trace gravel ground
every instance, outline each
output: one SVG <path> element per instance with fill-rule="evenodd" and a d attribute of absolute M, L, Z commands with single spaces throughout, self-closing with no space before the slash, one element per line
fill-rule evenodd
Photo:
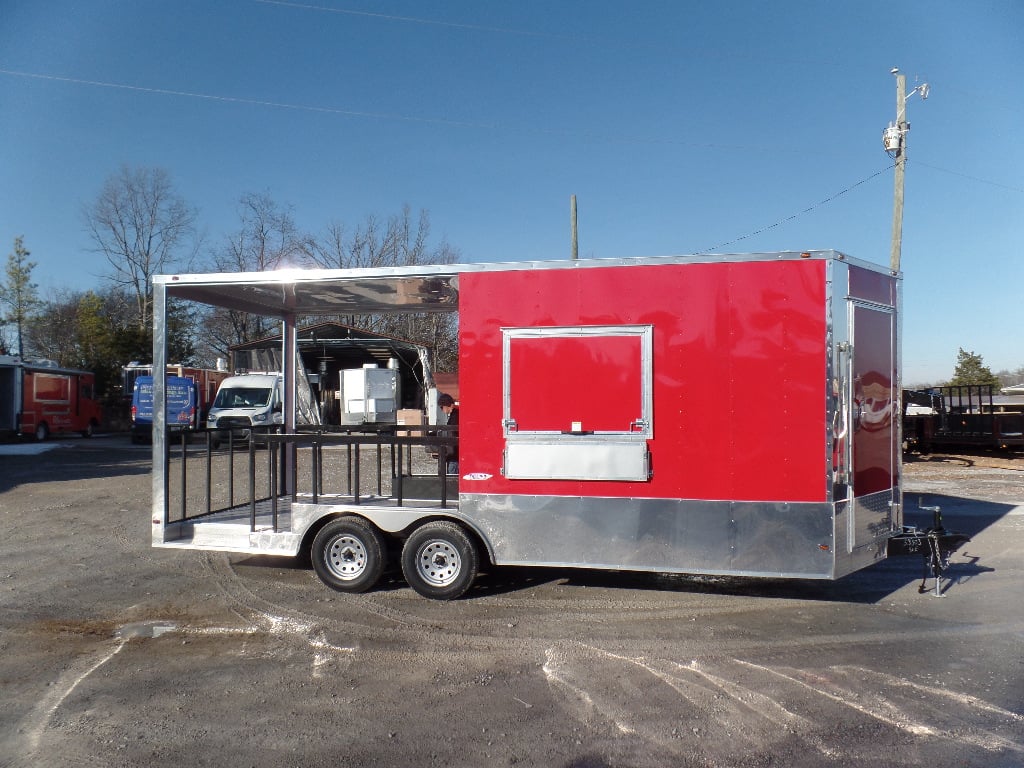
<path fill-rule="evenodd" d="M 941 600 L 920 591 L 922 568 L 917 558 L 893 558 L 837 582 L 796 582 L 492 568 L 460 602 L 440 603 L 421 599 L 396 578 L 365 595 L 340 595 L 324 588 L 307 567 L 288 560 L 149 548 L 149 452 L 115 437 L 70 441 L 39 455 L 0 456 L 0 766 L 468 766 L 523 765 L 600 768 L 615 766 L 786 767 L 970 766 L 1005 768 L 1024 765 L 1024 602 L 1019 597 L 1024 539 L 1024 459 L 996 456 L 910 457 L 905 466 L 907 521 L 928 523 L 918 506 L 941 505 L 946 525 L 973 538 L 953 559 Z"/>

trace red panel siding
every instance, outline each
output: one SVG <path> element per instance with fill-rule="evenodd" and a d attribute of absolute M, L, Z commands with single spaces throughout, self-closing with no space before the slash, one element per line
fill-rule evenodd
<path fill-rule="evenodd" d="M 826 347 L 825 262 L 816 260 L 695 264 L 467 273 L 460 276 L 461 472 L 489 478 L 461 482 L 462 492 L 745 500 L 821 501 L 826 490 Z M 500 475 L 504 438 L 502 432 L 502 327 L 613 325 L 653 325 L 653 439 L 649 441 L 654 475 L 650 482 L 507 480 Z M 579 392 L 550 391 L 551 402 L 564 403 L 572 397 L 584 398 L 595 409 L 607 393 L 600 380 L 573 385 Z M 542 379 L 532 397 L 546 397 Z"/>

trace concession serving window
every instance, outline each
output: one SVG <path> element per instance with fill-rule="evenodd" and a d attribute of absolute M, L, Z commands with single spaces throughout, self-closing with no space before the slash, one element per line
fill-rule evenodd
<path fill-rule="evenodd" d="M 646 481 L 650 478 L 647 440 L 653 436 L 652 409 L 652 325 L 605 325 L 598 326 L 503 328 L 503 428 L 505 440 L 504 475 L 513 479 L 546 479 Z"/>

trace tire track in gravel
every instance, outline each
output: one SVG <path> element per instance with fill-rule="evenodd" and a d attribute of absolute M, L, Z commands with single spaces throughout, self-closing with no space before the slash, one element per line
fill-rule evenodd
<path fill-rule="evenodd" d="M 19 755 L 8 764 L 13 768 L 35 768 L 38 764 L 35 758 L 44 737 L 55 715 L 65 701 L 71 696 L 81 683 L 102 667 L 121 651 L 128 642 L 128 638 L 116 638 L 103 643 L 96 653 L 75 660 L 49 688 L 37 704 L 23 720 L 19 732 L 23 737 Z"/>
<path fill-rule="evenodd" d="M 1000 708 L 972 695 L 915 683 L 900 676 L 860 667 L 838 665 L 802 668 L 756 663 L 738 657 L 716 656 L 680 661 L 615 652 L 589 644 L 563 643 L 548 648 L 543 669 L 554 697 L 559 700 L 567 714 L 591 728 L 608 722 L 620 733 L 641 738 L 661 750 L 680 756 L 699 754 L 704 743 L 719 745 L 711 764 L 740 762 L 755 751 L 775 752 L 782 744 L 800 741 L 826 762 L 840 761 L 844 765 L 917 765 L 917 759 L 897 762 L 889 749 L 893 741 L 909 740 L 941 753 L 949 743 L 966 744 L 983 754 L 1015 760 L 1024 758 L 1024 715 Z M 866 735 L 851 741 L 849 728 L 837 734 L 834 724 L 843 723 Z"/>
<path fill-rule="evenodd" d="M 592 598 L 590 589 L 578 588 L 579 598 L 555 599 L 528 589 L 508 596 L 492 595 L 447 603 L 427 600 L 411 594 L 408 589 L 343 595 L 329 603 L 331 611 L 306 612 L 259 594 L 260 585 L 239 574 L 228 556 L 221 553 L 203 553 L 205 566 L 245 627 L 303 628 L 301 634 L 323 643 L 327 632 L 346 647 L 405 652 L 428 645 L 434 651 L 530 652 L 540 661 L 553 641 L 583 637 L 623 653 L 640 643 L 670 642 L 701 654 L 711 641 L 719 652 L 738 654 L 762 653 L 772 644 L 760 636 L 705 635 L 706 618 L 717 624 L 735 614 L 741 623 L 749 623 L 751 610 L 769 615 L 802 602 L 796 599 L 703 601 L 696 605 L 686 592 L 677 604 L 669 602 L 677 593 L 658 593 L 658 597 L 628 599 L 607 599 L 603 592 Z M 860 646 L 919 643 L 963 636 L 1024 636 L 1024 622 L 1008 621 L 981 626 L 944 622 L 925 626 L 861 629 L 854 640 Z M 810 650 L 843 649 L 851 644 L 850 634 L 841 632 L 808 634 L 787 640 L 787 648 Z M 664 639 L 650 633 L 655 624 L 663 628 Z M 311 582 L 311 590 L 324 588 L 317 582 Z"/>

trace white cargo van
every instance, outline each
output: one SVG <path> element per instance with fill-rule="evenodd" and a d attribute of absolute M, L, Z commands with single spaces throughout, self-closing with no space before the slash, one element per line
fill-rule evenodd
<path fill-rule="evenodd" d="M 266 374 L 248 374 L 229 377 L 221 383 L 208 415 L 207 428 L 211 430 L 231 430 L 235 437 L 247 439 L 250 429 L 283 424 L 282 374 Z M 216 435 L 212 441 L 215 446 L 221 441 Z"/>

